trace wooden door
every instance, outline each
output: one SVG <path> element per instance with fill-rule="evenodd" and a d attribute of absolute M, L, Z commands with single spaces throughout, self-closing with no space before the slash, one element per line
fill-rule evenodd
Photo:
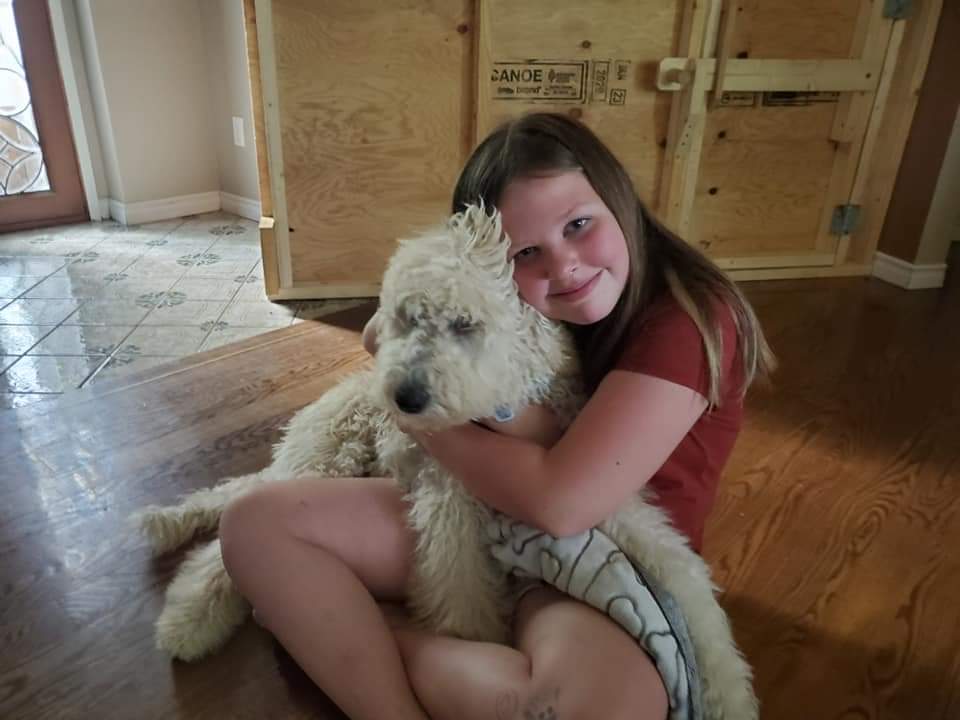
<path fill-rule="evenodd" d="M 683 57 L 664 59 L 658 72 L 658 88 L 675 91 L 659 210 L 670 225 L 740 279 L 869 273 L 869 256 L 850 257 L 849 235 L 858 222 L 864 189 L 904 33 L 905 21 L 894 3 L 823 0 L 796 3 L 785 0 L 725 0 L 688 7 L 687 27 L 704 31 L 689 31 L 682 40 Z"/>
<path fill-rule="evenodd" d="M 747 277 L 817 274 L 864 274 L 864 267 L 847 262 L 847 229 L 856 218 L 858 198 L 857 171 L 866 167 L 883 113 L 883 94 L 890 81 L 903 33 L 903 21 L 884 16 L 884 3 L 867 0 L 792 2 L 788 0 L 718 0 L 665 3 L 654 0 L 607 0 L 591 3 L 590 11 L 545 0 L 481 0 L 477 139 L 508 117 L 536 109 L 561 110 L 589 124 L 626 165 L 642 197 L 668 225 L 735 275 Z M 569 86 L 561 87 L 548 78 L 559 78 Z"/>
<path fill-rule="evenodd" d="M 879 223 L 866 184 L 904 37 L 911 39 L 911 61 L 928 53 L 939 0 L 923 5 L 921 26 L 908 26 L 895 1 L 837 0 L 595 0 L 588 4 L 550 0 L 408 0 L 387 4 L 364 0 L 247 0 L 248 20 L 255 8 L 257 79 L 263 81 L 263 127 L 260 158 L 273 208 L 262 230 L 268 295 L 279 298 L 373 295 L 396 239 L 445 215 L 457 174 L 473 145 L 503 120 L 533 110 L 564 112 L 589 124 L 623 162 L 641 195 L 665 222 L 738 278 L 869 275 L 873 249 L 869 241 L 852 246 L 859 206 L 871 207 L 865 220 L 874 229 Z M 909 74 L 921 79 L 924 62 L 916 61 Z M 897 165 L 900 150 L 892 149 L 885 161 Z"/>
<path fill-rule="evenodd" d="M 532 111 L 562 112 L 584 121 L 606 143 L 625 166 L 641 196 L 652 202 L 658 192 L 664 157 L 662 142 L 666 136 L 670 110 L 670 95 L 655 90 L 656 70 L 660 60 L 673 54 L 683 14 L 682 3 L 659 0 L 595 0 L 587 5 L 572 2 L 558 3 L 551 0 L 480 0 L 478 23 L 476 142 L 505 120 Z"/>
<path fill-rule="evenodd" d="M 469 114 L 472 103 L 470 13 L 469 0 L 408 0 L 386 3 L 363 0 L 275 0 L 256 0 L 255 9 L 265 104 L 274 222 L 266 231 L 277 252 L 277 283 L 272 298 L 376 296 L 387 257 L 392 253 L 397 237 L 431 225 L 449 212 L 451 190 L 470 145 Z"/>
<path fill-rule="evenodd" d="M 87 220 L 88 216 L 53 39 L 47 3 L 22 0 L 13 3 L 11 16 L 10 1 L 0 2 L 0 12 L 5 13 L 3 56 L 0 60 L 1 87 L 5 89 L 0 97 L 0 232 Z M 11 17 L 15 18 L 16 38 L 10 21 Z"/>

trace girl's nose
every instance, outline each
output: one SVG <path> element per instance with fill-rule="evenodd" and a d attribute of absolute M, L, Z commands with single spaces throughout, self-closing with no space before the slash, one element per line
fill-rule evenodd
<path fill-rule="evenodd" d="M 578 267 L 578 258 L 576 252 L 569 248 L 564 248 L 553 253 L 551 260 L 550 272 L 553 279 L 558 280 L 565 280 L 572 276 L 576 271 Z"/>

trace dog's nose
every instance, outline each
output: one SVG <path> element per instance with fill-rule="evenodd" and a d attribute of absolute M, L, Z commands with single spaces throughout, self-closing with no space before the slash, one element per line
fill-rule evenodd
<path fill-rule="evenodd" d="M 425 386 L 420 383 L 407 381 L 401 384 L 395 392 L 394 398 L 397 406 L 402 412 L 410 414 L 417 414 L 423 411 L 430 401 L 430 395 Z"/>

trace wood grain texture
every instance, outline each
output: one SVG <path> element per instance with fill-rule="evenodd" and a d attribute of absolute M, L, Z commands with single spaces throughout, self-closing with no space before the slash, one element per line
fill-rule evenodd
<path fill-rule="evenodd" d="M 828 192 L 836 148 L 829 138 L 837 105 L 833 103 L 818 103 L 803 107 L 770 107 L 759 104 L 755 107 L 716 108 L 708 115 L 689 240 L 714 257 L 723 259 L 766 254 L 786 255 L 824 251 L 817 244 L 822 209 L 826 203 L 838 204 L 846 197 L 842 191 L 830 198 Z"/>
<path fill-rule="evenodd" d="M 256 14 L 254 0 L 243 0 L 246 45 L 254 125 L 254 135 L 257 154 L 258 178 L 258 186 L 260 197 L 261 216 L 273 217 L 273 210 L 269 166 L 266 148 L 266 135 L 260 61 L 256 22 Z"/>
<path fill-rule="evenodd" d="M 861 5 L 870 4 L 870 0 L 810 0 L 801 4 L 791 0 L 726 0 L 730 5 L 741 8 L 731 43 L 731 58 L 746 51 L 751 58 L 776 59 L 813 59 L 846 58 L 856 31 L 856 21 Z"/>
<path fill-rule="evenodd" d="M 960 84 L 957 80 L 957 69 L 960 65 L 960 3 L 944 3 L 925 78 L 895 184 L 878 246 L 880 251 L 910 262 L 930 262 L 927 258 L 917 260 L 922 236 L 917 230 L 929 222 L 929 213 L 949 142 L 960 99 Z M 960 192 L 953 192 L 953 198 L 960 196 Z"/>
<path fill-rule="evenodd" d="M 293 284 L 321 283 L 327 286 L 377 284 L 400 231 L 428 227 L 448 213 L 452 189 L 464 159 L 465 97 L 473 88 L 463 84 L 464 66 L 470 64 L 472 38 L 457 28 L 472 21 L 469 3 L 414 0 L 387 4 L 361 0 L 316 3 L 312 0 L 284 0 L 272 3 L 287 202 Z"/>
<path fill-rule="evenodd" d="M 605 0 L 591 3 L 589 13 L 574 4 L 537 0 L 519 3 L 502 0 L 482 0 L 477 75 L 478 79 L 477 130 L 479 140 L 504 121 L 530 111 L 569 112 L 590 126 L 622 161 L 642 197 L 653 203 L 657 196 L 664 154 L 658 143 L 666 140 L 671 96 L 656 91 L 656 71 L 660 59 L 674 55 L 681 30 L 681 3 L 666 3 L 653 0 Z M 588 86 L 585 102 L 536 102 L 515 98 L 505 99 L 493 92 L 492 73 L 496 62 L 532 63 L 545 60 L 572 63 L 610 60 L 609 86 L 624 89 L 623 105 L 594 99 Z M 616 81 L 614 64 L 617 60 L 628 62 L 624 81 Z"/>
<path fill-rule="evenodd" d="M 892 77 L 882 124 L 879 128 L 876 143 L 878 150 L 874 153 L 863 193 L 864 205 L 861 214 L 863 220 L 849 237 L 848 259 L 852 262 L 868 262 L 872 260 L 880 237 L 914 116 L 917 103 L 924 79 L 944 0 L 927 0 L 916 4 L 905 26 L 903 40 L 896 69 Z"/>
<path fill-rule="evenodd" d="M 368 360 L 359 343 L 359 332 L 372 307 L 324 318 L 324 324 L 309 322 L 78 391 L 58 403 L 42 403 L 0 415 L 0 699 L 0 717 L 9 720 L 44 718 L 289 718 L 342 717 L 262 631 L 246 626 L 225 652 L 197 665 L 173 664 L 153 647 L 153 623 L 162 606 L 163 591 L 182 555 L 152 561 L 145 545 L 127 526 L 127 515 L 150 501 L 169 502 L 187 490 L 263 467 L 284 423 L 295 409 Z"/>
<path fill-rule="evenodd" d="M 906 293 L 877 281 L 835 280 L 758 283 L 747 287 L 782 362 L 772 391 L 752 394 L 746 426 L 732 457 L 707 533 L 706 555 L 727 592 L 724 599 L 743 647 L 754 663 L 765 718 L 952 718 L 960 716 L 960 617 L 955 610 L 960 581 L 960 449 L 960 334 L 960 277 L 954 272 L 945 290 Z M 954 269 L 960 266 L 960 252 L 953 252 Z"/>
<path fill-rule="evenodd" d="M 882 1 L 702 0 L 603 0 L 591 4 L 589 13 L 574 4 L 533 0 L 521 3 L 498 0 L 405 0 L 387 5 L 366 0 L 256 0 L 271 22 L 269 48 L 252 47 L 250 63 L 266 73 L 263 88 L 274 99 L 265 116 L 277 227 L 262 237 L 265 256 L 276 246 L 277 264 L 265 271 L 271 297 L 338 297 L 373 294 L 398 235 L 430 225 L 447 212 L 452 186 L 472 145 L 505 119 L 536 109 L 566 112 L 590 125 L 622 160 L 642 197 L 682 236 L 728 266 L 776 276 L 794 267 L 793 276 L 855 273 L 871 265 L 942 0 L 919 3 L 903 30 L 902 60 L 890 82 L 890 107 L 881 124 L 868 125 L 877 95 L 876 84 L 890 35 Z M 703 100 L 713 78 L 698 65 L 685 89 L 670 93 L 656 91 L 657 68 L 664 58 L 711 57 L 716 53 L 721 6 L 737 18 L 723 44 L 727 89 L 798 89 L 813 84 L 842 91 L 839 103 L 804 107 L 733 107 L 720 102 L 708 113 Z M 504 62 L 547 69 L 546 62 L 586 68 L 583 98 L 533 102 L 491 81 L 492 69 Z M 839 242 L 829 229 L 834 208 L 848 200 L 856 177 L 863 206 L 861 228 Z M 765 127 L 770 132 L 737 139 L 734 125 Z"/>
<path fill-rule="evenodd" d="M 671 111 L 668 157 L 669 175 L 661 187 L 660 212 L 681 235 L 727 268 L 754 268 L 778 272 L 796 266 L 798 275 L 813 268 L 843 265 L 846 257 L 836 255 L 837 237 L 828 232 L 834 208 L 849 199 L 869 114 L 880 71 L 877 46 L 889 39 L 889 21 L 881 22 L 881 5 L 864 2 L 799 5 L 770 0 L 742 0 L 725 4 L 719 35 L 720 59 L 698 61 L 693 82 L 679 92 Z M 773 104 L 769 89 L 800 90 L 806 87 L 843 91 L 837 101 L 787 106 Z M 695 84 L 707 72 L 706 88 L 715 85 L 714 75 L 723 64 L 727 66 L 726 88 L 745 91 L 730 100 L 715 95 L 707 113 Z M 739 66 L 755 67 L 754 76 L 740 74 Z M 684 9 L 688 14 L 705 11 L 702 4 Z M 838 142 L 838 124 L 849 137 Z M 818 79 L 803 80 L 818 66 Z"/>
<path fill-rule="evenodd" d="M 771 389 L 750 391 L 745 426 L 724 476 L 708 529 L 705 554 L 714 569 L 739 640 L 755 669 L 764 717 L 779 720 L 952 720 L 960 715 L 960 616 L 956 611 L 960 577 L 960 333 L 960 277 L 954 271 L 941 291 L 904 291 L 875 280 L 840 279 L 745 284 L 782 364 Z M 181 555 L 151 561 L 145 545 L 126 528 L 126 515 L 146 503 L 171 501 L 179 493 L 264 466 L 284 420 L 366 359 L 358 335 L 372 305 L 312 323 L 306 323 L 101 384 L 50 402 L 0 414 L 0 715 L 5 720 L 116 718 L 342 718 L 263 631 L 249 623 L 219 654 L 193 666 L 170 662 L 153 647 L 152 632 L 164 590 Z M 951 261 L 960 268 L 960 246 Z"/>

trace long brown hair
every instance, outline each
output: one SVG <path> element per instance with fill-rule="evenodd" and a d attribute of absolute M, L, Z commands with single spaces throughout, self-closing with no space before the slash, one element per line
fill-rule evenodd
<path fill-rule="evenodd" d="M 625 168 L 588 127 L 561 114 L 532 113 L 502 124 L 477 147 L 463 169 L 453 194 L 453 213 L 481 200 L 496 206 L 506 186 L 515 178 L 569 171 L 582 171 L 600 198 L 613 213 L 627 241 L 630 264 L 627 282 L 616 306 L 607 317 L 589 326 L 572 326 L 588 386 L 593 390 L 616 363 L 634 321 L 661 292 L 669 291 L 694 322 L 702 335 L 710 376 L 708 401 L 712 407 L 719 406 L 722 348 L 722 337 L 716 316 L 717 300 L 731 308 L 736 325 L 744 376 L 743 393 L 752 382 L 774 370 L 775 361 L 750 304 L 729 277 L 700 252 L 682 240 L 657 220 L 641 201 Z"/>

